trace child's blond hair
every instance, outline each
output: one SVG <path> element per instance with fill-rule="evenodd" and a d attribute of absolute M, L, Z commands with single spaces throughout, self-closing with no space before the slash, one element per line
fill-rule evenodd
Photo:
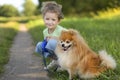
<path fill-rule="evenodd" d="M 64 16 L 62 12 L 62 5 L 58 4 L 54 1 L 46 1 L 48 2 L 43 2 L 42 5 L 41 10 L 43 17 L 44 17 L 47 12 L 50 12 L 55 13 L 59 16 L 58 17 L 59 20 L 64 18 Z"/>

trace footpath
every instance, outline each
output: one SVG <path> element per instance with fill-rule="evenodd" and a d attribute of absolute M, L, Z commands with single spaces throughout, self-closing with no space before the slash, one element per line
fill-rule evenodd
<path fill-rule="evenodd" d="M 47 72 L 43 70 L 43 66 L 42 63 L 43 63 L 41 58 L 36 56 L 33 54 L 35 49 L 34 48 L 33 43 L 32 45 L 32 40 L 30 34 L 28 33 L 26 28 L 24 24 L 22 24 L 18 27 L 20 28 L 18 33 L 15 38 L 12 46 L 10 50 L 10 59 L 8 63 L 5 67 L 5 73 L 1 76 L 0 80 L 49 80 L 51 79 L 47 76 Z"/>

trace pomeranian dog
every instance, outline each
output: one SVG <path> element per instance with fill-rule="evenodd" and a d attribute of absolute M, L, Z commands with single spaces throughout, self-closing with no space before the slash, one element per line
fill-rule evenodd
<path fill-rule="evenodd" d="M 92 50 L 91 50 L 83 38 L 79 33 L 77 30 L 71 29 L 66 30 L 68 31 L 62 31 L 61 36 L 60 35 L 59 40 L 57 46 L 55 50 L 55 52 L 58 58 L 58 62 L 62 69 L 67 70 L 67 71 L 69 74 L 69 80 L 72 80 L 74 75 L 77 74 L 82 79 L 86 79 L 93 78 L 98 76 L 104 71 L 108 69 L 114 69 L 116 67 L 116 63 L 112 56 L 107 54 L 106 50 L 105 52 L 104 50 L 99 52 L 99 54 L 97 54 Z"/>

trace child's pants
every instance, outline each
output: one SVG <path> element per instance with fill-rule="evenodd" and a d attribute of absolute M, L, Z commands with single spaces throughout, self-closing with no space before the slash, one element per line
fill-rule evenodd
<path fill-rule="evenodd" d="M 50 39 L 47 43 L 46 47 L 45 47 L 48 51 L 49 52 L 44 52 L 44 57 L 47 58 L 48 56 L 52 56 L 54 54 L 55 56 L 54 51 L 55 49 L 57 44 L 57 40 L 53 39 Z M 42 42 L 38 42 L 36 46 L 35 52 L 42 54 L 42 47 L 41 46 Z"/>

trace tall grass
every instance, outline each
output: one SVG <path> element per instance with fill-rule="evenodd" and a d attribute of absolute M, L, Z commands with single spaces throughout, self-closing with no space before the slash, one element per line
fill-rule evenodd
<path fill-rule="evenodd" d="M 95 18 L 99 19 L 99 18 L 103 19 L 107 18 L 111 19 L 115 17 L 119 17 L 120 15 L 120 7 L 116 7 L 118 8 L 109 8 L 106 10 L 102 11 L 98 11 L 96 16 L 95 14 L 94 17 Z"/>
<path fill-rule="evenodd" d="M 13 39 L 17 32 L 18 27 L 18 23 L 14 22 L 9 22 L 5 24 L 0 23 L 0 74 L 4 72 L 4 66 L 9 60 L 9 49 L 11 46 Z"/>

